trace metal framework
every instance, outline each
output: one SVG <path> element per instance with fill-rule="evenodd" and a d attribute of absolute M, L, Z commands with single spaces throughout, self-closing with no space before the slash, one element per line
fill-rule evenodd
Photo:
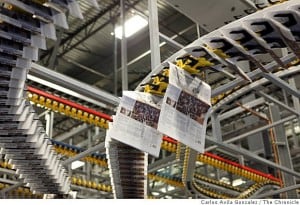
<path fill-rule="evenodd" d="M 132 193 L 140 193 L 139 197 L 145 195 L 155 198 L 180 198 L 180 196 L 198 198 L 264 198 L 276 196 L 283 198 L 299 198 L 299 167 L 300 105 L 299 101 L 300 95 L 299 87 L 300 67 L 295 61 L 299 54 L 290 48 L 289 53 L 285 53 L 282 48 L 280 61 L 289 68 L 279 70 L 277 62 L 273 61 L 263 65 L 264 69 L 270 73 L 257 69 L 250 71 L 246 74 L 253 82 L 248 82 L 237 76 L 230 69 L 228 59 L 217 58 L 228 66 L 225 71 L 220 72 L 223 78 L 217 78 L 212 91 L 212 99 L 217 98 L 211 114 L 206 139 L 206 153 L 201 154 L 167 137 L 164 137 L 160 157 L 156 159 L 149 156 L 143 155 L 148 163 L 148 193 L 141 192 L 123 180 L 122 186 L 137 192 L 128 192 L 120 197 L 134 197 Z M 39 109 L 48 111 L 39 115 L 45 115 L 46 132 L 49 136 L 59 158 L 72 177 L 71 189 L 78 191 L 78 198 L 110 198 L 114 197 L 105 151 L 105 130 L 120 101 L 118 97 L 109 93 L 33 63 L 28 75 L 30 85 L 26 90 L 28 94 L 27 98 Z M 109 20 L 95 28 L 95 21 L 110 11 L 118 9 L 119 1 L 114 1 L 105 8 L 67 36 L 58 33 L 56 44 L 41 55 L 42 59 L 49 58 L 49 67 L 55 68 L 56 57 L 60 58 L 84 41 L 115 20 L 119 13 L 115 12 Z M 0 194 L 2 198 L 13 197 L 24 197 L 29 190 L 17 179 L 18 174 L 11 166 L 5 156 L 2 156 L 0 170 Z M 160 36 L 175 47 L 182 49 L 166 60 L 175 63 L 177 57 L 191 54 L 189 49 L 203 44 L 202 38 L 185 47 L 176 41 L 173 37 L 169 38 L 155 29 L 150 29 L 153 36 Z M 153 62 L 152 71 L 144 78 L 140 84 L 148 83 L 153 75 L 159 73 L 161 69 L 165 67 L 166 63 L 158 64 L 158 52 L 154 52 Z M 80 124 L 67 132 L 61 134 L 57 131 L 60 126 L 64 127 L 67 122 L 71 124 L 70 117 Z M 140 1 L 126 1 L 123 5 L 123 13 L 135 7 Z M 76 169 L 71 169 L 71 164 L 76 161 L 83 161 L 85 165 Z M 122 70 L 127 73 L 126 66 L 131 64 L 122 55 Z M 157 38 L 151 38 L 156 46 L 154 51 L 161 49 Z M 157 6 L 155 1 L 149 0 L 149 7 L 155 10 Z M 73 41 L 78 33 L 86 33 L 82 39 Z M 256 8 L 251 1 L 242 1 L 251 8 Z M 207 78 L 214 75 L 214 72 L 207 72 Z M 62 125 L 57 124 L 59 117 L 62 117 Z M 63 46 L 62 52 L 57 56 L 57 51 Z M 127 77 L 123 75 L 123 82 L 127 83 Z M 122 46 L 125 54 L 126 42 Z M 240 185 L 236 185 L 237 181 L 242 181 Z M 128 88 L 123 84 L 123 91 Z M 141 86 L 137 86 L 137 90 L 141 90 Z M 233 77 L 237 78 L 233 80 L 227 79 Z M 29 196 L 41 197 L 33 194 Z M 122 143 L 119 147 L 121 153 Z M 152 20 L 157 20 L 155 15 Z M 299 17 L 299 11 L 295 11 Z"/>

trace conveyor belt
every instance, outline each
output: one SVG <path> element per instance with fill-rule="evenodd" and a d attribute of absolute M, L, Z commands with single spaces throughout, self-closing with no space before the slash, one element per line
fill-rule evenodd
<path fill-rule="evenodd" d="M 244 177 L 259 182 L 260 180 L 264 181 L 268 179 L 269 175 L 258 172 L 259 174 L 258 176 L 256 170 L 250 168 L 245 166 L 241 166 L 238 164 L 225 159 L 218 156 L 210 153 L 206 153 L 205 155 L 198 155 L 197 160 L 218 168 Z M 76 147 L 52 140 L 53 145 L 55 146 L 55 150 L 60 154 L 67 156 L 74 156 L 80 152 L 83 151 Z M 170 152 L 174 152 L 178 151 L 178 148 L 182 147 L 184 151 L 185 147 L 184 145 L 178 146 L 176 141 L 168 137 L 164 137 L 161 146 L 161 148 Z M 92 155 L 84 158 L 82 160 L 101 166 L 107 166 L 107 162 L 106 159 L 99 155 Z M 178 184 L 180 186 L 176 181 L 172 182 L 168 179 L 163 179 L 160 177 L 161 180 L 175 184 Z M 42 98 L 43 102 L 40 104 L 45 105 L 45 101 L 47 101 L 47 98 Z M 279 182 L 279 180 L 275 178 L 270 178 L 271 180 Z M 112 118 L 105 118 L 106 122 Z M 152 174 L 147 175 L 151 178 L 153 178 Z M 51 95 L 48 94 L 49 99 L 52 99 Z M 181 158 L 184 159 L 184 152 Z M 37 94 L 34 91 L 32 94 L 33 95 Z M 40 99 L 40 97 L 36 97 L 36 99 Z M 38 103 L 40 101 L 34 101 Z M 259 179 L 259 178 L 260 176 L 263 176 Z M 52 106 L 47 107 L 51 108 Z M 40 93 L 42 92 L 37 92 Z M 41 95 L 44 96 L 46 95 Z"/>
<path fill-rule="evenodd" d="M 0 89 L 0 110 L 2 118 L 0 124 L 1 134 L 0 138 L 1 152 L 13 165 L 22 180 L 29 185 L 31 191 L 39 193 L 67 194 L 70 188 L 70 181 L 55 152 L 41 124 L 30 103 L 25 100 L 26 88 L 25 82 L 28 71 L 30 69 L 32 60 L 38 60 L 38 48 L 45 49 L 45 38 L 56 39 L 55 30 L 55 25 L 65 28 L 67 28 L 66 19 L 64 12 L 68 10 L 74 15 L 78 17 L 82 17 L 77 1 L 50 1 L 8 0 L 2 0 L 0 7 L 1 30 L 0 35 L 0 76 L 1 80 Z"/>
<path fill-rule="evenodd" d="M 195 75 L 199 75 L 203 70 L 208 69 L 216 70 L 225 67 L 229 68 L 245 80 L 250 82 L 256 79 L 252 79 L 239 67 L 238 63 L 242 61 L 248 61 L 251 70 L 259 69 L 263 72 L 269 72 L 270 69 L 265 66 L 268 62 L 276 61 L 279 67 L 287 68 L 290 62 L 283 62 L 280 57 L 275 54 L 272 49 L 277 48 L 288 48 L 289 51 L 299 58 L 300 56 L 300 39 L 299 35 L 300 15 L 299 9 L 300 5 L 299 1 L 290 1 L 285 3 L 272 7 L 248 16 L 221 28 L 197 40 L 185 48 L 186 54 L 179 56 L 175 56 L 171 57 L 172 61 L 176 60 L 177 65 L 188 72 Z M 270 183 L 269 177 L 261 175 L 255 172 L 244 169 L 231 163 L 227 164 L 222 160 L 210 159 L 210 154 L 199 155 L 198 160 L 211 164 L 219 168 L 227 170 L 260 183 L 256 186 L 259 188 L 260 184 L 273 183 L 278 185 L 280 181 L 273 179 Z M 182 175 L 183 182 L 191 193 L 195 193 L 196 190 L 206 195 L 212 192 L 198 185 L 195 181 L 191 182 L 187 177 L 194 172 L 195 153 L 186 147 Z M 158 82 L 153 76 L 161 74 L 166 69 L 165 64 L 161 64 L 161 66 L 148 75 L 141 84 L 146 91 L 155 94 L 163 95 L 166 87 L 165 83 Z M 272 60 L 263 63 L 257 59 L 258 54 L 262 54 L 270 56 Z M 181 154 L 184 151 L 179 147 L 177 151 L 179 158 L 183 158 Z M 214 195 L 218 198 L 232 198 L 232 196 L 221 195 Z M 234 93 L 234 89 L 223 95 L 221 99 L 227 94 Z M 151 89 L 145 89 L 145 85 L 149 85 Z M 214 104 L 220 99 L 216 98 Z M 217 66 L 222 63 L 224 66 Z M 156 86 L 153 85 L 155 81 Z M 246 193 L 243 197 L 247 196 Z"/>

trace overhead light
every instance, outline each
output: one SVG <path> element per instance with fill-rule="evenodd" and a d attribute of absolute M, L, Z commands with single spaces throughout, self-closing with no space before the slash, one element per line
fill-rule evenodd
<path fill-rule="evenodd" d="M 139 31 L 148 25 L 148 21 L 142 17 L 138 15 L 137 15 L 132 16 L 132 17 L 125 21 L 125 37 L 127 38 L 131 36 Z M 115 36 L 120 39 L 122 39 L 122 26 L 117 26 L 114 31 Z"/>
<path fill-rule="evenodd" d="M 74 161 L 73 163 L 72 161 L 71 168 L 73 170 L 83 166 L 85 163 L 81 161 Z"/>

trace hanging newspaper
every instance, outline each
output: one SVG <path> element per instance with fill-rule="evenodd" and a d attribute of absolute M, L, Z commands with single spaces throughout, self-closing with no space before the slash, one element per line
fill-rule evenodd
<path fill-rule="evenodd" d="M 158 104 L 161 100 L 161 99 L 152 95 L 148 93 L 139 92 L 135 91 L 124 91 L 121 101 L 114 119 L 113 126 L 109 132 L 110 137 L 124 143 L 141 150 L 146 152 L 154 156 L 158 157 L 162 140 L 162 134 L 156 130 L 157 128 L 160 111 Z"/>
<path fill-rule="evenodd" d="M 204 147 L 208 114 L 211 105 L 210 101 L 211 97 L 211 90 L 210 86 L 196 77 L 194 77 L 182 69 L 170 64 L 169 86 L 168 87 L 162 103 L 160 116 L 158 126 L 158 130 L 163 133 L 198 151 L 203 153 Z"/>

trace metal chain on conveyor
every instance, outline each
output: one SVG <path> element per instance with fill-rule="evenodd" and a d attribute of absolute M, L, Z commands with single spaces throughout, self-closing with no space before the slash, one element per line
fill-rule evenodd
<path fill-rule="evenodd" d="M 206 176 L 195 173 L 194 176 L 196 179 L 210 183 L 216 185 L 226 188 L 239 192 L 241 192 L 244 190 L 238 187 L 234 186 L 231 185 L 218 180 L 206 177 Z"/>
<path fill-rule="evenodd" d="M 29 186 L 31 191 L 35 193 L 68 194 L 70 187 L 70 181 L 65 169 L 62 166 L 31 104 L 26 99 L 26 76 L 31 66 L 31 61 L 38 61 L 38 49 L 46 49 L 46 38 L 56 40 L 55 25 L 67 29 L 68 27 L 66 17 L 64 12 L 68 11 L 71 15 L 82 18 L 80 11 L 79 4 L 75 1 L 64 1 L 54 0 L 50 1 L 8 0 L 1 0 L 0 5 L 0 25 L 1 29 L 0 36 L 0 106 L 1 118 L 0 127 L 1 131 L 0 138 L 1 151 L 20 175 L 20 178 Z"/>
<path fill-rule="evenodd" d="M 205 195 L 212 198 L 221 199 L 246 199 L 250 197 L 256 192 L 263 187 L 267 185 L 274 185 L 278 186 L 278 184 L 273 184 L 275 183 L 270 180 L 265 180 L 267 181 L 256 183 L 254 184 L 238 195 L 236 196 L 223 193 L 220 193 L 219 189 L 218 191 L 217 191 L 211 188 L 212 187 L 205 186 L 194 181 L 193 183 L 195 188 L 200 192 Z"/>
<path fill-rule="evenodd" d="M 32 87 L 28 87 L 27 97 L 28 99 L 29 100 L 35 104 L 58 113 L 63 114 L 72 118 L 103 128 L 108 129 L 108 122 L 111 121 L 111 117 L 102 113 L 98 112 L 95 111 L 86 107 L 58 97 L 45 92 L 39 90 Z"/>

